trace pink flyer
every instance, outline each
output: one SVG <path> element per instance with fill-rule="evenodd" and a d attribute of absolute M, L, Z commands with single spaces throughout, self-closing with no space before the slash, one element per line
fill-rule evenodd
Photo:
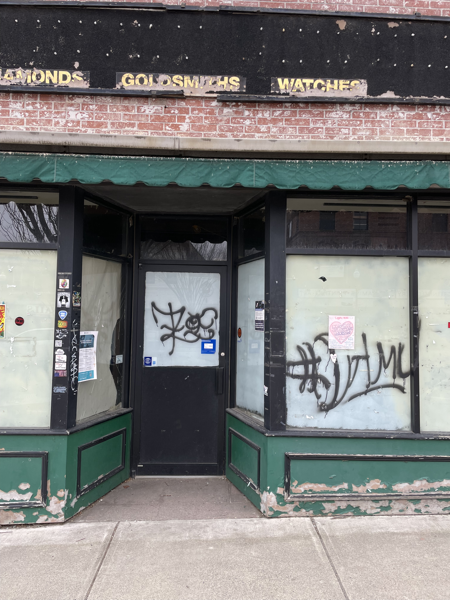
<path fill-rule="evenodd" d="M 328 333 L 329 337 L 329 349 L 349 349 L 353 350 L 355 341 L 355 316 L 343 316 L 329 315 L 329 329 Z"/>

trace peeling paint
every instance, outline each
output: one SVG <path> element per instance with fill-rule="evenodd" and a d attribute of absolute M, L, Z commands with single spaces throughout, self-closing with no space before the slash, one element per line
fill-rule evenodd
<path fill-rule="evenodd" d="M 391 28 L 399 27 L 399 23 L 391 21 L 392 22 L 388 22 L 388 27 Z"/>
<path fill-rule="evenodd" d="M 347 24 L 345 20 L 341 19 L 340 19 L 336 21 L 336 22 L 338 26 L 341 31 L 345 30 Z"/>
<path fill-rule="evenodd" d="M 8 492 L 4 492 L 0 489 L 0 500 L 7 502 L 10 501 L 29 501 L 32 496 L 32 492 L 28 492 L 27 494 L 21 494 L 15 490 L 11 490 Z"/>
<path fill-rule="evenodd" d="M 450 480 L 443 480 L 439 482 L 429 482 L 425 479 L 415 480 L 412 484 L 404 483 L 399 483 L 392 486 L 393 490 L 404 494 L 409 493 L 417 492 L 421 492 L 429 490 L 438 490 L 444 488 L 450 488 Z"/>
<path fill-rule="evenodd" d="M 291 488 L 291 493 L 302 493 L 306 491 L 321 492 L 336 492 L 343 489 L 348 489 L 348 483 L 343 483 L 338 485 L 332 486 L 328 486 L 325 484 L 316 483 L 312 483 L 306 482 L 299 485 L 297 482 L 294 482 Z"/>
<path fill-rule="evenodd" d="M 47 523 L 45 524 L 52 523 L 59 523 L 64 522 L 64 516 L 58 517 L 50 517 L 46 515 L 42 515 L 37 519 L 36 524 L 40 524 Z"/>
<path fill-rule="evenodd" d="M 64 510 L 66 503 L 68 494 L 68 490 L 59 490 L 63 492 L 64 499 L 60 499 L 56 496 L 51 496 L 49 503 L 46 509 L 50 514 L 56 515 L 56 520 L 46 517 L 47 520 L 37 522 L 57 522 L 64 521 Z"/>
<path fill-rule="evenodd" d="M 57 496 L 61 498 L 64 497 L 65 493 L 65 490 L 64 489 L 60 489 L 57 493 Z"/>
<path fill-rule="evenodd" d="M 380 479 L 374 479 L 367 483 L 360 486 L 355 486 L 357 485 L 352 484 L 352 491 L 360 493 L 369 492 L 372 490 L 381 489 L 385 489 L 388 487 L 384 484 L 382 484 Z"/>
<path fill-rule="evenodd" d="M 24 490 L 29 489 L 31 487 L 29 483 L 21 483 L 18 487 L 20 488 L 18 489 Z"/>
<path fill-rule="evenodd" d="M 25 514 L 23 511 L 17 512 L 6 510 L 0 510 L 0 525 L 6 525 L 23 522 L 25 521 Z"/>

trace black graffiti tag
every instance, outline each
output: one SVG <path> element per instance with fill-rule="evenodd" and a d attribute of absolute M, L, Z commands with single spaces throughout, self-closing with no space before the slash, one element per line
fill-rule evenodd
<path fill-rule="evenodd" d="M 313 344 L 305 342 L 301 345 L 297 345 L 297 350 L 300 356 L 300 360 L 287 362 L 287 376 L 300 381 L 299 388 L 300 393 L 308 392 L 315 395 L 320 410 L 327 412 L 334 409 L 344 401 L 349 402 L 359 397 L 384 388 L 396 389 L 403 393 L 407 393 L 405 386 L 395 382 L 397 378 L 404 380 L 410 377 L 412 369 L 405 371 L 402 366 L 402 362 L 405 345 L 399 342 L 398 346 L 391 345 L 387 360 L 382 342 L 376 342 L 378 359 L 372 359 L 368 351 L 367 336 L 363 332 L 362 337 L 364 353 L 357 355 L 346 355 L 344 360 L 347 364 L 346 378 L 341 371 L 341 367 L 334 351 L 328 349 L 328 336 L 326 332 L 315 336 Z M 333 375 L 330 379 L 319 371 L 322 362 L 322 358 L 315 350 L 316 343 L 323 344 L 329 356 L 325 372 L 331 360 L 333 364 Z M 356 389 L 355 378 L 362 365 L 366 366 L 367 379 L 362 389 Z M 390 368 L 389 378 L 393 382 L 385 383 L 379 383 L 382 374 L 387 375 Z M 378 362 L 375 377 L 371 377 L 371 366 L 374 360 Z M 334 389 L 332 398 L 328 399 L 328 391 L 333 385 Z M 322 385 L 325 390 L 325 398 L 323 398 Z"/>
<path fill-rule="evenodd" d="M 168 340 L 172 340 L 172 348 L 168 355 L 172 355 L 175 349 L 175 340 L 190 343 L 195 343 L 201 340 L 211 340 L 214 336 L 216 331 L 214 326 L 218 318 L 218 311 L 214 308 L 206 308 L 200 313 L 189 313 L 184 306 L 177 310 L 173 310 L 172 303 L 168 303 L 169 310 L 165 311 L 157 307 L 154 301 L 151 304 L 153 317 L 156 324 L 161 330 L 167 329 L 169 333 L 165 333 L 159 338 L 163 343 Z M 171 323 L 159 325 L 157 314 L 169 317 Z M 183 321 L 186 311 L 188 316 Z"/>

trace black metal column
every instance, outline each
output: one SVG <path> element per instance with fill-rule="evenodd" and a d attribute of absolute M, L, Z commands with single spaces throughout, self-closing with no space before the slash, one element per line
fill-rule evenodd
<path fill-rule="evenodd" d="M 286 225 L 286 193 L 281 191 L 275 191 L 267 194 L 266 200 L 265 243 L 265 331 L 264 338 L 265 342 L 264 357 L 264 423 L 267 430 L 280 431 L 286 429 L 286 366 L 285 341 L 286 333 L 285 329 L 286 315 L 286 253 L 285 249 Z"/>
<path fill-rule="evenodd" d="M 414 196 L 408 207 L 409 213 L 410 229 L 410 246 L 412 250 L 412 255 L 410 261 L 410 339 L 411 365 L 411 428 L 414 433 L 420 433 L 420 409 L 419 386 L 419 337 L 420 329 L 418 305 L 418 221 L 417 196 Z"/>
<path fill-rule="evenodd" d="M 59 208 L 59 243 L 57 264 L 55 334 L 53 360 L 53 375 L 51 417 L 51 429 L 66 429 L 75 425 L 77 400 L 78 382 L 79 347 L 81 308 L 81 285 L 83 234 L 83 217 L 84 195 L 82 189 L 70 186 L 60 189 Z"/>

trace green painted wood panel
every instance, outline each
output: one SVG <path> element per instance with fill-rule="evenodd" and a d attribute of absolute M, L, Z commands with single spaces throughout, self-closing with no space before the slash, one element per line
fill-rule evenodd
<path fill-rule="evenodd" d="M 20 456 L 22 457 L 9 456 L 5 453 L 0 452 L 0 509 L 2 508 L 2 504 L 16 502 L 40 502 L 42 489 L 42 464 L 45 457 L 32 457 Z"/>
<path fill-rule="evenodd" d="M 231 464 L 230 466 L 236 469 L 256 487 L 259 487 L 259 456 L 258 449 L 255 448 L 243 439 L 231 432 L 231 450 L 230 454 Z"/>
<path fill-rule="evenodd" d="M 118 434 L 81 451 L 80 456 L 81 463 L 80 468 L 80 486 L 82 490 L 94 482 L 103 478 L 122 465 L 122 461 L 123 443 L 124 439 L 122 435 Z"/>

